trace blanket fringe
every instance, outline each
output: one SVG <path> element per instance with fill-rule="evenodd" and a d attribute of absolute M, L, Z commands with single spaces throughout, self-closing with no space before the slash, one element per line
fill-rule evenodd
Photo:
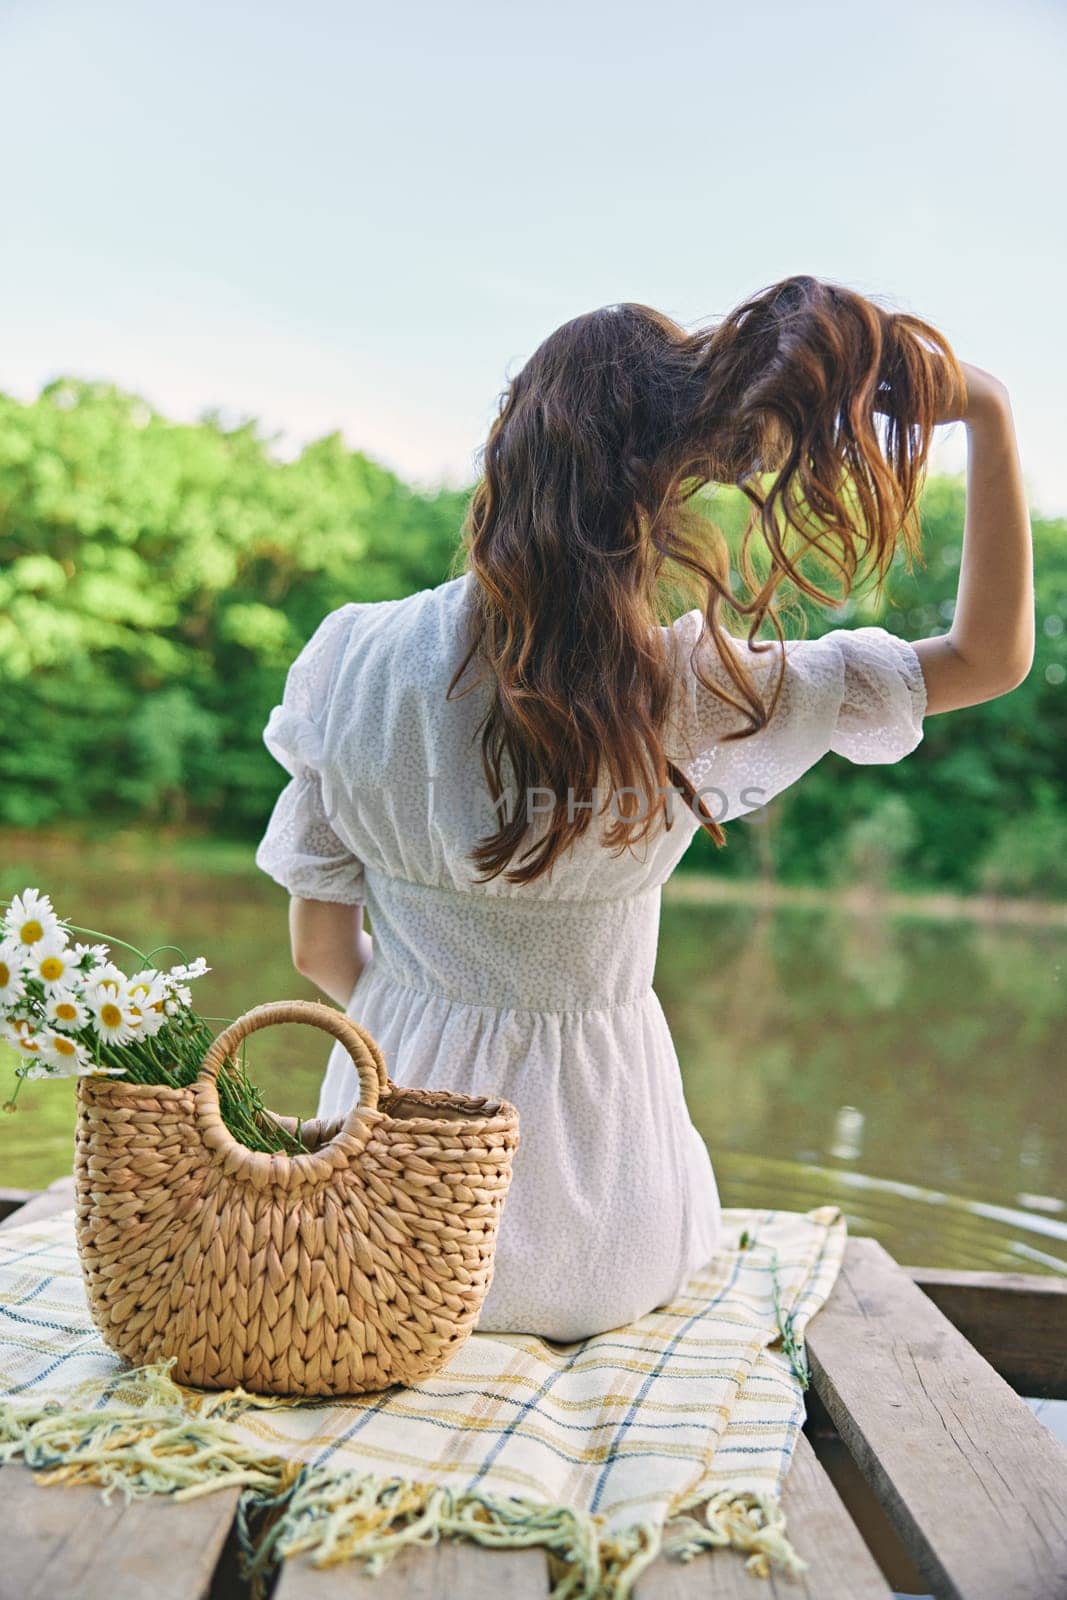
<path fill-rule="evenodd" d="M 116 1490 L 129 1500 L 167 1493 L 181 1500 L 232 1487 L 277 1491 L 280 1473 L 293 1464 L 252 1451 L 236 1438 L 230 1422 L 246 1410 L 275 1402 L 237 1389 L 217 1394 L 187 1392 L 172 1381 L 170 1361 L 124 1373 L 109 1382 L 83 1384 L 64 1408 L 51 1401 L 36 1411 L 6 1402 L 0 1404 L 0 1462 L 21 1458 L 42 1483 L 93 1484 L 103 1487 L 107 1500 Z"/>
<path fill-rule="evenodd" d="M 705 1549 L 728 1546 L 748 1556 L 745 1567 L 756 1576 L 768 1577 L 773 1567 L 795 1577 L 807 1568 L 785 1535 L 785 1516 L 775 1495 L 726 1491 L 687 1502 L 686 1507 L 703 1505 L 703 1519 L 676 1515 L 660 1534 L 658 1525 L 641 1523 L 618 1534 L 604 1534 L 600 1516 L 474 1493 L 462 1493 L 397 1478 L 384 1480 L 353 1473 L 336 1474 L 324 1468 L 306 1469 L 271 1508 L 269 1532 L 261 1536 L 249 1563 L 249 1575 L 263 1579 L 279 1561 L 303 1553 L 319 1568 L 360 1559 L 367 1574 L 378 1574 L 405 1546 L 434 1544 L 442 1538 L 459 1538 L 490 1547 L 544 1547 L 549 1558 L 551 1581 L 550 1600 L 627 1600 L 639 1576 L 661 1553 L 686 1562 Z"/>
<path fill-rule="evenodd" d="M 773 1495 L 726 1491 L 681 1502 L 663 1528 L 642 1522 L 620 1532 L 606 1533 L 600 1515 L 403 1479 L 307 1467 L 258 1451 L 239 1439 L 232 1425 L 244 1411 L 293 1403 L 234 1390 L 216 1395 L 183 1389 L 172 1381 L 169 1362 L 124 1373 L 109 1382 L 84 1385 L 64 1408 L 53 1402 L 36 1409 L 0 1402 L 0 1462 L 21 1458 L 42 1483 L 93 1484 L 129 1500 L 163 1493 L 181 1501 L 236 1486 L 243 1490 L 238 1526 L 245 1575 L 255 1595 L 264 1596 L 279 1562 L 303 1552 L 319 1567 L 360 1559 L 369 1575 L 381 1571 L 405 1547 L 459 1538 L 488 1547 L 543 1547 L 548 1560 L 552 1600 L 627 1600 L 638 1577 L 661 1552 L 687 1562 L 702 1550 L 727 1545 L 749 1556 L 745 1566 L 757 1576 L 767 1576 L 774 1567 L 794 1576 L 806 1568 L 785 1535 L 785 1516 Z"/>
<path fill-rule="evenodd" d="M 336 1473 L 327 1468 L 307 1468 L 268 1510 L 268 1528 L 249 1546 L 247 1568 L 253 1580 L 264 1579 L 280 1560 L 306 1553 L 317 1568 L 359 1559 L 370 1576 L 378 1573 L 407 1546 L 436 1544 L 442 1538 L 460 1539 L 490 1547 L 519 1548 L 541 1546 L 556 1559 L 560 1572 L 551 1592 L 552 1600 L 592 1600 L 601 1593 L 599 1518 L 573 1510 L 420 1483 L 400 1478 L 384 1479 L 352 1472 Z"/>
<path fill-rule="evenodd" d="M 724 1491 L 709 1496 L 696 1494 L 678 1508 L 678 1513 L 703 1507 L 703 1520 L 681 1514 L 674 1515 L 665 1524 L 662 1549 L 668 1555 L 684 1561 L 690 1560 L 702 1549 L 726 1546 L 747 1554 L 746 1568 L 759 1577 L 767 1577 L 774 1567 L 791 1576 L 800 1576 L 808 1566 L 797 1553 L 785 1533 L 786 1517 L 777 1496 L 764 1492 Z"/>

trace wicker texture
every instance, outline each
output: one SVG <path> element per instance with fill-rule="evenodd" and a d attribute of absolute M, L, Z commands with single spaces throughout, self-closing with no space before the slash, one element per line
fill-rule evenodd
<path fill-rule="evenodd" d="M 180 1090 L 101 1078 L 80 1079 L 75 1167 L 78 1245 L 93 1318 L 111 1349 L 138 1365 L 176 1356 L 175 1379 L 208 1388 L 241 1386 L 256 1393 L 343 1396 L 419 1381 L 442 1367 L 471 1333 L 492 1277 L 496 1234 L 518 1142 L 518 1112 L 507 1101 L 393 1086 L 374 1039 L 349 1018 L 322 1003 L 295 1001 L 259 1006 L 225 1029 L 210 1047 L 195 1085 Z M 360 1077 L 361 1101 L 342 1122 L 302 1124 L 300 1155 L 253 1153 L 235 1140 L 219 1114 L 217 1071 L 247 1034 L 282 1021 L 314 1024 L 345 1044 Z"/>

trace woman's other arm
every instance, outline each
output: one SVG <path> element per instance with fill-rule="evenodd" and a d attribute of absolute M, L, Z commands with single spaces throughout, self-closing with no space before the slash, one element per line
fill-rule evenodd
<path fill-rule="evenodd" d="M 942 421 L 963 419 L 967 430 L 968 455 L 964 541 L 954 618 L 947 634 L 913 642 L 927 683 L 927 714 L 949 711 L 990 700 L 1018 686 L 1029 673 L 1034 653 L 1034 605 L 1032 539 L 1011 407 L 1006 386 L 982 369 L 963 363 L 967 393 Z"/>
<path fill-rule="evenodd" d="M 372 939 L 363 926 L 363 904 L 350 905 L 305 899 L 292 896 L 289 907 L 289 922 L 292 959 L 297 971 L 308 978 L 328 996 L 346 1009 L 357 980 L 372 957 Z"/>

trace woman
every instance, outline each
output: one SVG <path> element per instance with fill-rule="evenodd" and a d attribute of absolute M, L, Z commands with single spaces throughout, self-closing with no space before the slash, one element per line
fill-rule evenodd
<path fill-rule="evenodd" d="M 648 307 L 624 303 L 578 317 L 548 337 L 505 392 L 464 528 L 464 569 L 452 580 L 399 601 L 344 605 L 327 616 L 294 663 L 263 738 L 290 775 L 256 855 L 258 865 L 289 890 L 294 964 L 379 1039 L 395 1082 L 506 1097 L 520 1109 L 520 1143 L 479 1328 L 574 1341 L 630 1321 L 670 1299 L 717 1248 L 721 1210 L 708 1152 L 689 1117 L 671 1037 L 652 985 L 661 888 L 700 826 L 722 842 L 722 823 L 763 806 L 831 749 L 861 763 L 896 762 L 921 740 L 923 718 L 1003 695 L 1026 676 L 1033 654 L 1030 530 L 1007 392 L 993 376 L 959 362 L 935 328 L 834 285 L 798 275 L 755 295 L 712 329 L 688 333 Z M 918 498 L 935 424 L 964 420 L 969 450 L 965 541 L 955 616 L 946 634 L 909 643 L 876 626 L 784 642 L 774 597 L 783 580 L 817 603 L 834 603 L 860 575 L 883 577 L 897 549 L 915 544 Z M 740 484 L 752 504 L 752 531 L 735 573 L 723 540 L 691 498 L 709 482 Z M 339 1045 L 329 1059 L 318 1112 L 339 1116 L 358 1098 L 356 1075 Z M 664 608 L 683 595 L 693 603 L 673 623 Z"/>

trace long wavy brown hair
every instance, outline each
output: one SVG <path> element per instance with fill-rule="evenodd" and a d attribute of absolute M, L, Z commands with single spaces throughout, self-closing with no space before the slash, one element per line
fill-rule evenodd
<path fill-rule="evenodd" d="M 448 687 L 451 698 L 472 660 L 483 669 L 462 693 L 490 678 L 490 707 L 480 727 L 481 761 L 499 825 L 471 851 L 481 878 L 531 883 L 605 810 L 604 790 L 615 798 L 603 845 L 620 852 L 671 820 L 665 789 L 680 790 L 718 844 L 724 832 L 663 748 L 673 674 L 659 626 L 684 597 L 704 611 L 704 631 L 725 670 L 723 683 L 699 676 L 739 717 L 728 738 L 748 737 L 768 724 L 780 690 L 784 656 L 771 693 L 762 692 L 729 642 L 727 623 L 740 624 L 754 645 L 764 630 L 783 640 L 777 593 L 837 605 L 861 577 L 882 584 L 898 546 L 911 558 L 918 549 L 918 504 L 934 425 L 964 378 L 945 336 L 916 316 L 885 309 L 858 292 L 799 274 L 759 291 L 714 325 L 690 333 L 650 306 L 626 302 L 577 316 L 546 338 L 506 389 L 483 451 L 483 473 L 469 502 L 459 560 L 476 578 L 469 650 Z M 750 503 L 747 527 L 734 554 L 696 496 L 711 484 L 738 485 Z M 557 797 L 546 826 L 533 832 L 524 797 L 536 789 Z"/>

